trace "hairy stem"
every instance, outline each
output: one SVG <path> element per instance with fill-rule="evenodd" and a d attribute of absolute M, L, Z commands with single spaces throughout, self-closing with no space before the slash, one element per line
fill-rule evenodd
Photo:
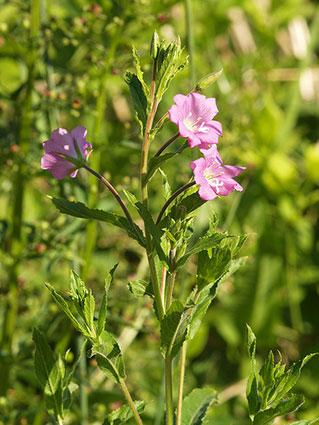
<path fill-rule="evenodd" d="M 173 425 L 174 423 L 174 413 L 173 398 L 173 394 L 172 365 L 172 359 L 170 355 L 168 355 L 165 359 L 165 382 L 166 404 L 166 425 Z"/>
<path fill-rule="evenodd" d="M 184 385 L 185 371 L 186 364 L 187 348 L 187 342 L 186 340 L 183 344 L 181 351 L 180 358 L 179 382 L 178 395 L 177 407 L 176 418 L 176 425 L 181 425 L 182 414 L 183 396 Z"/>
<path fill-rule="evenodd" d="M 160 291 L 162 302 L 164 305 L 165 301 L 165 290 L 166 286 L 167 268 L 164 266 L 163 265 L 162 271 L 162 275 Z"/>
<path fill-rule="evenodd" d="M 174 135 L 164 143 L 161 147 L 156 153 L 154 156 L 156 157 L 160 156 L 161 153 L 177 139 L 179 138 L 179 133 L 177 133 Z"/>
<path fill-rule="evenodd" d="M 158 103 L 155 97 L 156 81 L 156 63 L 154 60 L 150 96 L 150 112 L 148 116 L 145 129 L 141 155 L 140 174 L 141 194 L 143 203 L 147 208 L 148 204 L 148 192 L 147 183 L 145 180 L 148 168 L 148 159 L 150 143 L 151 140 L 150 135 L 158 105 Z M 151 281 L 153 289 L 156 306 L 160 321 L 164 316 L 164 307 L 162 301 L 156 269 L 153 250 L 152 239 L 147 227 L 145 225 L 146 248 L 149 265 Z"/>
<path fill-rule="evenodd" d="M 124 396 L 131 409 L 134 416 L 134 418 L 137 424 L 142 425 L 143 425 L 143 423 L 132 398 L 124 380 L 121 378 L 120 377 L 119 383 Z"/>
<path fill-rule="evenodd" d="M 157 224 L 160 222 L 165 212 L 169 206 L 177 197 L 179 195 L 186 190 L 196 184 L 195 180 L 190 182 L 182 186 L 172 194 L 170 198 L 166 201 L 161 210 L 158 216 L 156 223 Z"/>
<path fill-rule="evenodd" d="M 86 169 L 89 172 L 100 180 L 107 188 L 112 194 L 120 206 L 128 220 L 131 224 L 135 224 L 129 212 L 122 199 L 117 191 L 109 181 L 103 176 L 99 173 L 92 169 L 86 164 L 85 164 L 81 166 Z"/>

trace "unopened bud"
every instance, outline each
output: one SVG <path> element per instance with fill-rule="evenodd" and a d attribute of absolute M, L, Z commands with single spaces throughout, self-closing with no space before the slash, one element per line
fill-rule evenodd
<path fill-rule="evenodd" d="M 209 74 L 201 79 L 197 84 L 195 90 L 195 91 L 199 91 L 199 92 L 207 88 L 215 82 L 221 75 L 223 71 L 223 69 L 219 70 L 219 71 Z"/>
<path fill-rule="evenodd" d="M 159 37 L 156 31 L 154 31 L 151 43 L 150 50 L 150 54 L 151 58 L 155 60 L 157 56 L 160 42 L 159 39 Z"/>

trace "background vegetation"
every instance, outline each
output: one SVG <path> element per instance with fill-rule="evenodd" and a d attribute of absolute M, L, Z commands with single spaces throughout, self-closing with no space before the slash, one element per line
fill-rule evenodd
<path fill-rule="evenodd" d="M 92 166 L 106 174 L 117 187 L 138 189 L 137 172 L 140 145 L 139 132 L 132 111 L 123 73 L 132 67 L 131 45 L 135 45 L 147 64 L 149 44 L 154 28 L 168 41 L 180 36 L 190 55 L 190 68 L 183 71 L 161 105 L 162 114 L 171 106 L 173 94 L 189 92 L 198 78 L 223 67 L 223 76 L 204 94 L 216 97 L 224 130 L 221 149 L 226 162 L 246 165 L 245 192 L 208 203 L 202 215 L 217 214 L 220 228 L 249 234 L 243 250 L 247 262 L 221 289 L 198 334 L 190 346 L 186 380 L 186 393 L 195 386 L 213 385 L 220 393 L 221 404 L 216 410 L 215 425 L 229 425 L 231 416 L 235 416 L 239 425 L 244 407 L 242 378 L 247 375 L 248 362 L 245 345 L 245 324 L 249 323 L 257 336 L 259 354 L 265 357 L 269 349 L 279 348 L 288 363 L 308 353 L 319 351 L 318 279 L 319 275 L 319 208 L 319 66 L 319 8 L 316 0 L 204 0 L 103 0 L 93 3 L 87 0 L 10 0 L 0 0 L 0 281 L 1 289 L 0 424 L 49 424 L 40 387 L 34 372 L 32 330 L 37 325 L 45 332 L 56 351 L 63 354 L 69 348 L 66 359 L 71 366 L 79 355 L 81 339 L 53 302 L 44 286 L 46 280 L 62 291 L 68 284 L 70 267 L 77 269 L 98 297 L 102 295 L 105 272 L 119 261 L 110 302 L 112 331 L 118 335 L 127 360 L 132 391 L 138 398 L 148 400 L 145 418 L 156 417 L 156 424 L 161 424 L 162 372 L 158 367 L 158 335 L 150 332 L 150 307 L 127 291 L 128 280 L 146 277 L 147 264 L 138 247 L 128 240 L 124 234 L 104 224 L 96 224 L 60 215 L 46 195 L 61 195 L 111 210 L 117 208 L 110 196 L 88 177 L 58 182 L 40 169 L 41 144 L 57 126 L 71 128 L 79 124 L 88 128 L 88 138 L 93 144 Z M 114 386 L 97 372 L 95 365 L 82 355 L 75 377 L 79 387 L 71 408 L 70 424 L 100 424 L 107 413 L 121 402 L 122 396 Z M 296 419 L 319 417 L 319 361 L 312 361 L 303 372 L 298 388 L 308 399 Z M 188 179 L 190 154 L 184 154 L 177 162 L 169 163 L 166 170 L 172 187 L 176 188 Z M 181 293 L 189 285 L 196 268 L 190 263 L 178 282 Z M 162 134 L 162 142 L 174 132 L 174 126 Z M 162 182 L 159 176 L 154 179 L 153 192 Z M 155 211 L 163 201 L 158 195 L 153 206 Z M 288 423 L 291 417 L 279 423 Z"/>

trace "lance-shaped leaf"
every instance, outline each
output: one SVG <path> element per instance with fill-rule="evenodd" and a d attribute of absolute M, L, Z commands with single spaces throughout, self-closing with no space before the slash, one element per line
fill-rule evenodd
<path fill-rule="evenodd" d="M 60 295 L 50 284 L 46 283 L 46 286 L 49 290 L 53 298 L 60 308 L 67 316 L 70 320 L 72 324 L 75 328 L 76 329 L 84 335 L 84 336 L 91 337 L 91 334 L 89 330 L 83 322 L 84 321 L 80 320 L 75 315 L 73 311 L 72 312 L 74 304 L 72 300 L 67 300 Z"/>
<path fill-rule="evenodd" d="M 199 388 L 193 390 L 189 395 L 184 398 L 183 402 L 181 424 L 184 425 L 200 425 L 202 424 L 208 409 L 212 404 L 217 402 L 217 396 L 216 391 L 210 388 Z"/>
<path fill-rule="evenodd" d="M 258 389 L 258 377 L 256 367 L 256 338 L 251 328 L 247 324 L 247 344 L 248 352 L 251 362 L 251 370 L 247 384 L 246 391 L 246 395 L 248 402 L 250 415 L 255 415 L 258 411 L 261 405 L 261 400 L 259 396 Z"/>
<path fill-rule="evenodd" d="M 177 261 L 176 265 L 176 269 L 184 265 L 188 258 L 193 255 L 212 248 L 216 247 L 222 240 L 228 236 L 224 234 L 216 232 L 208 236 L 202 237 L 194 241 L 191 240 L 187 247 L 184 255 Z"/>
<path fill-rule="evenodd" d="M 183 69 L 187 63 L 187 58 L 183 58 L 183 50 L 181 46 L 179 38 L 176 42 L 171 43 L 166 46 L 164 42 L 161 42 L 159 47 L 156 61 L 157 69 L 157 76 L 156 97 L 159 103 L 168 88 L 171 81 L 176 75 L 179 71 Z"/>
<path fill-rule="evenodd" d="M 117 382 L 120 382 L 120 379 L 126 377 L 124 363 L 121 350 L 115 338 L 109 333 L 104 330 L 100 335 L 97 341 L 93 343 L 91 355 L 96 357 L 98 365 L 104 373 L 108 376 L 112 378 Z"/>
<path fill-rule="evenodd" d="M 151 234 L 152 238 L 153 245 L 160 260 L 166 264 L 169 268 L 169 260 L 161 245 L 162 232 L 160 228 L 156 225 L 148 209 L 141 203 L 137 201 L 136 206 L 141 217 L 143 218 L 145 226 L 150 234 Z"/>
<path fill-rule="evenodd" d="M 108 274 L 105 280 L 104 292 L 99 312 L 97 324 L 97 333 L 98 337 L 101 334 L 105 327 L 105 325 L 107 314 L 108 293 L 109 293 L 110 286 L 113 281 L 115 271 L 118 265 L 118 263 L 113 266 L 113 267 Z"/>
<path fill-rule="evenodd" d="M 170 356 L 174 357 L 178 352 L 186 338 L 187 332 L 187 327 L 189 323 L 191 315 L 191 308 L 186 308 L 178 301 L 174 301 L 165 315 L 161 323 L 161 347 L 162 351 L 165 356 Z"/>
<path fill-rule="evenodd" d="M 33 332 L 33 339 L 36 349 L 34 358 L 36 375 L 41 385 L 44 389 L 46 404 L 49 412 L 53 414 L 57 418 L 63 418 L 63 377 L 64 379 L 63 369 L 59 363 L 59 359 L 56 359 L 45 337 L 36 327 Z"/>
<path fill-rule="evenodd" d="M 129 222 L 125 217 L 112 213 L 97 209 L 93 209 L 89 208 L 80 202 L 72 202 L 65 199 L 59 198 L 53 198 L 52 200 L 57 209 L 61 212 L 68 215 L 79 218 L 87 219 L 91 219 L 101 221 L 111 224 L 120 228 L 126 231 L 129 236 L 137 241 L 141 246 L 145 247 L 145 239 L 141 230 L 138 226 L 134 223 Z"/>
<path fill-rule="evenodd" d="M 208 251 L 204 251 L 200 252 L 198 256 L 197 273 L 197 285 L 199 289 L 212 286 L 216 283 L 228 272 L 231 262 L 231 251 L 227 248 L 217 247 L 219 248 L 212 249 Z"/>
<path fill-rule="evenodd" d="M 132 419 L 133 415 L 131 407 L 127 405 L 124 405 L 117 409 L 112 411 L 107 417 L 104 422 L 103 425 L 120 425 Z M 134 401 L 135 407 L 139 414 L 143 412 L 144 410 L 145 405 L 144 401 Z"/>
<path fill-rule="evenodd" d="M 292 394 L 287 398 L 282 400 L 273 408 L 271 408 L 258 412 L 254 418 L 253 423 L 255 425 L 268 425 L 272 424 L 275 418 L 291 413 L 295 411 L 300 408 L 300 407 L 304 402 L 304 397 L 301 395 L 296 395 Z"/>
<path fill-rule="evenodd" d="M 147 95 L 145 92 L 143 85 L 139 78 L 136 74 L 130 72 L 126 72 L 125 79 L 126 83 L 128 84 L 134 107 L 136 114 L 137 119 L 140 125 L 142 134 L 144 132 L 147 118 L 147 107 L 148 109 Z"/>

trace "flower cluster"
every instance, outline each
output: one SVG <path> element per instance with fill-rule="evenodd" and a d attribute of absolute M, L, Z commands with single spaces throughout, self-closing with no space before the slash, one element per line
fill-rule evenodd
<path fill-rule="evenodd" d="M 187 138 L 190 148 L 198 147 L 204 156 L 192 162 L 190 167 L 193 169 L 195 181 L 199 186 L 199 194 L 202 199 L 207 200 L 211 200 L 219 196 L 226 196 L 234 190 L 243 191 L 243 187 L 232 178 L 239 175 L 245 168 L 241 167 L 224 165 L 217 149 L 217 144 L 220 136 L 222 136 L 222 128 L 221 124 L 213 119 L 218 112 L 215 99 L 206 97 L 198 93 L 191 93 L 187 96 L 179 94 L 174 97 L 175 104 L 169 110 L 169 119 L 178 126 L 180 136 Z"/>

